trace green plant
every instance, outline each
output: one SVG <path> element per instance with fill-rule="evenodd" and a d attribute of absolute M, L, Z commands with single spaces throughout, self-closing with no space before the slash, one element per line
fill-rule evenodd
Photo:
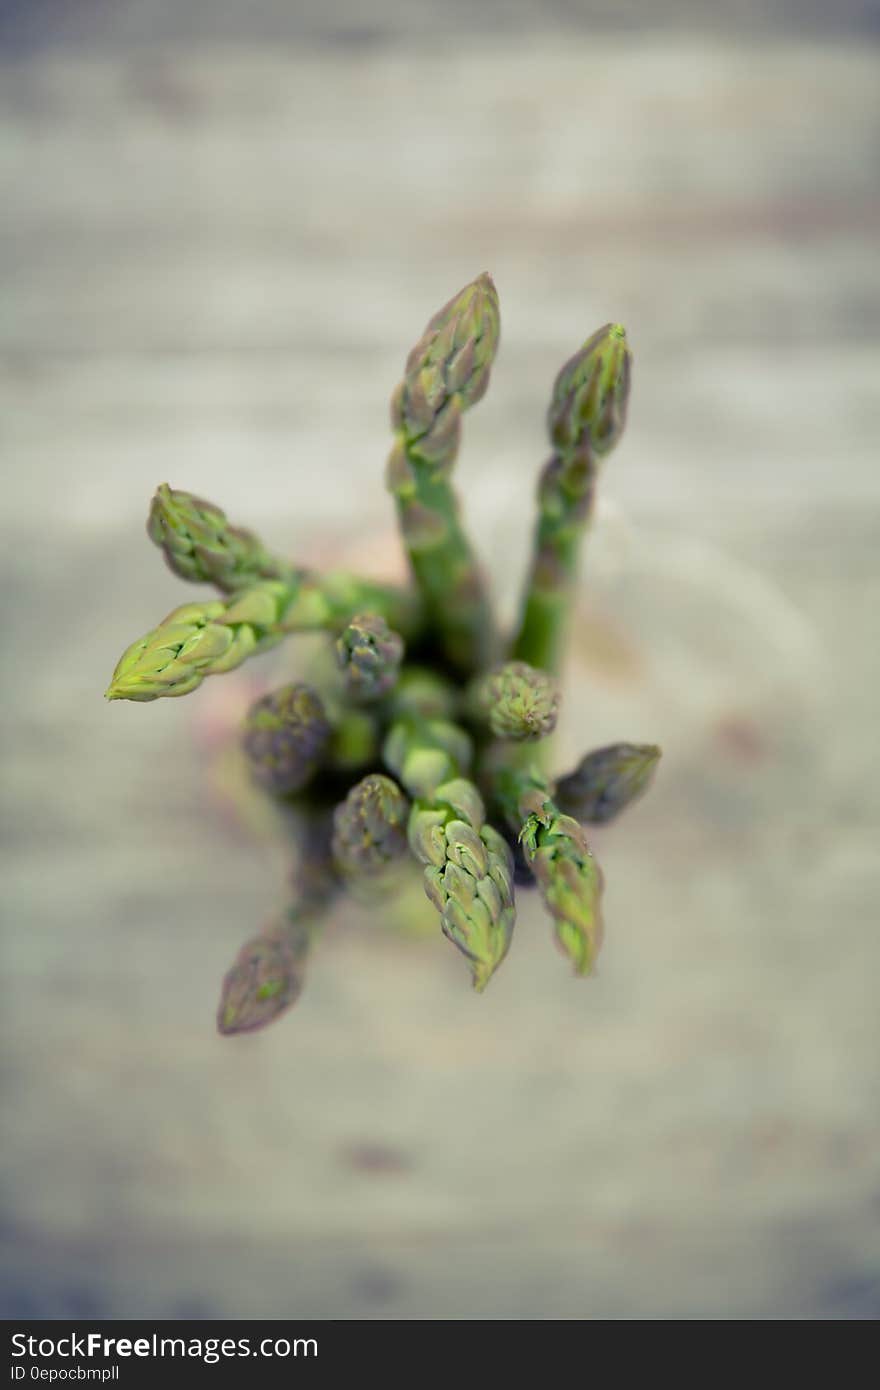
<path fill-rule="evenodd" d="M 386 471 L 413 577 L 406 587 L 308 571 L 270 553 L 252 533 L 231 526 L 220 508 L 162 484 L 152 503 L 147 531 L 180 578 L 214 585 L 221 597 L 180 607 L 122 654 L 107 692 L 108 698 L 144 701 L 190 693 L 207 677 L 228 672 L 293 632 L 327 631 L 334 659 L 317 687 L 297 681 L 265 696 L 249 712 L 242 741 L 254 776 L 268 793 L 295 808 L 301 841 L 295 900 L 284 917 L 245 946 L 226 978 L 217 1021 L 222 1033 L 261 1028 L 297 999 L 313 939 L 339 891 L 380 893 L 400 859 L 412 854 L 423 867 L 425 893 L 438 910 L 442 931 L 469 962 L 474 987 L 482 992 L 509 950 L 515 919 L 514 879 L 536 883 L 554 922 L 557 942 L 579 975 L 590 974 L 601 942 L 601 875 L 588 844 L 583 824 L 608 822 L 645 790 L 660 754 L 655 746 L 622 744 L 594 751 L 557 782 L 546 772 L 547 753 L 560 702 L 557 679 L 570 623 L 581 543 L 590 518 L 600 462 L 612 451 L 624 428 L 630 383 L 630 353 L 623 327 L 611 323 L 594 334 L 557 375 L 547 416 L 552 453 L 540 477 L 535 545 L 518 628 L 508 641 L 496 629 L 479 566 L 463 527 L 452 479 L 464 413 L 484 395 L 498 344 L 499 312 L 494 282 L 484 273 L 435 314 L 409 356 L 392 404 L 394 443 Z"/>

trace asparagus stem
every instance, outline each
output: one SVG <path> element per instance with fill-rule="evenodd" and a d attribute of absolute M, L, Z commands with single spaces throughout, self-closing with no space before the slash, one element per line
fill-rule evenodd
<path fill-rule="evenodd" d="M 395 720 L 406 716 L 432 720 L 455 720 L 461 701 L 460 691 L 451 681 L 436 671 L 425 667 L 406 665 L 387 702 L 389 711 Z"/>
<path fill-rule="evenodd" d="M 424 866 L 425 892 L 440 914 L 442 931 L 469 961 L 474 988 L 481 993 L 508 952 L 515 920 L 512 855 L 504 839 L 485 820 L 485 810 L 477 788 L 461 772 L 470 762 L 470 743 L 466 734 L 455 725 L 410 715 L 395 722 L 384 748 L 385 761 L 414 799 L 407 832 L 411 850 Z"/>
<path fill-rule="evenodd" d="M 347 707 L 337 702 L 331 702 L 330 717 L 332 728 L 331 736 L 322 762 L 327 770 L 338 775 L 356 774 L 378 761 L 382 730 L 377 716 L 369 709 Z"/>
<path fill-rule="evenodd" d="M 485 663 L 491 639 L 491 618 L 482 575 L 460 522 L 459 505 L 450 481 L 459 446 L 461 414 L 484 395 L 498 343 L 499 325 L 498 297 L 491 277 L 483 273 L 436 313 L 408 357 L 404 378 L 392 400 L 392 421 L 397 438 L 388 462 L 387 483 L 396 500 L 400 525 L 411 566 L 444 655 L 459 672 L 471 673 Z"/>
<path fill-rule="evenodd" d="M 530 574 L 525 593 L 520 625 L 511 649 L 514 657 L 557 674 L 560 668 L 569 623 L 582 540 L 592 512 L 598 461 L 612 450 L 624 428 L 630 380 L 630 355 L 623 326 L 611 323 L 593 335 L 557 376 L 548 413 L 548 428 L 554 450 L 541 475 L 538 491 L 538 516 Z"/>

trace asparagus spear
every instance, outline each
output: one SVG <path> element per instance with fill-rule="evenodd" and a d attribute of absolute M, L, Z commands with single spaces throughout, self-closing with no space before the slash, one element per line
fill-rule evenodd
<path fill-rule="evenodd" d="M 223 982 L 217 1016 L 218 1031 L 225 1035 L 256 1031 L 269 1024 L 297 1000 L 304 984 L 305 968 L 311 941 L 310 925 L 311 913 L 291 907 L 286 918 L 243 945 Z"/>
<path fill-rule="evenodd" d="M 406 825 L 410 807 L 406 796 L 392 779 L 381 774 L 370 774 L 356 784 L 334 812 L 333 853 L 337 867 L 346 878 L 379 875 L 407 852 Z"/>
<path fill-rule="evenodd" d="M 350 698 L 359 702 L 369 702 L 380 698 L 392 688 L 397 679 L 404 650 L 403 640 L 379 614 L 367 613 L 354 616 L 336 641 L 337 660 Z"/>
<path fill-rule="evenodd" d="M 460 523 L 458 503 L 450 481 L 459 445 L 461 414 L 484 395 L 498 343 L 499 315 L 497 294 L 490 276 L 484 273 L 462 290 L 434 315 L 407 359 L 404 378 L 392 399 L 392 422 L 397 438 L 388 463 L 387 482 L 396 500 L 400 524 L 411 565 L 444 655 L 456 669 L 470 673 L 485 663 L 490 639 L 490 614 L 481 573 Z"/>
<path fill-rule="evenodd" d="M 477 704 L 491 731 L 496 738 L 522 742 L 538 740 L 550 734 L 556 725 L 561 697 L 557 683 L 552 676 L 523 662 L 509 662 L 497 667 L 478 683 Z"/>
<path fill-rule="evenodd" d="M 147 526 L 148 535 L 162 550 L 170 569 L 185 580 L 213 584 L 222 591 L 230 593 L 264 579 L 282 578 L 290 575 L 293 567 L 285 561 L 269 553 L 256 536 L 249 531 L 231 526 L 222 510 L 213 504 L 184 491 L 171 489 L 168 484 L 160 484 L 152 501 Z"/>
<path fill-rule="evenodd" d="M 297 792 L 310 780 L 316 770 L 330 738 L 332 730 L 320 697 L 310 686 L 298 681 L 261 697 L 250 709 L 245 720 L 243 743 L 254 777 L 267 789 L 281 796 Z"/>
<path fill-rule="evenodd" d="M 555 382 L 548 414 L 548 429 L 554 450 L 541 475 L 538 492 L 538 516 L 531 569 L 525 593 L 520 626 L 512 648 L 513 656 L 557 674 L 566 637 L 582 538 L 592 511 L 598 462 L 612 450 L 624 429 L 629 392 L 631 358 L 623 326 L 610 323 L 595 333 L 561 370 Z"/>
<path fill-rule="evenodd" d="M 159 626 L 129 647 L 119 659 L 106 698 L 145 701 L 188 694 L 199 686 L 205 677 L 233 670 L 248 657 L 276 645 L 288 633 L 340 628 L 358 609 L 369 608 L 387 612 L 396 627 L 409 631 L 417 620 L 417 606 L 408 592 L 341 575 L 318 578 L 303 572 L 287 580 L 265 581 L 232 594 L 229 598 L 183 605 L 168 615 Z"/>
<path fill-rule="evenodd" d="M 557 782 L 556 799 L 562 810 L 583 823 L 603 824 L 612 820 L 647 791 L 662 752 L 657 746 L 620 743 L 598 749 L 584 756 L 575 770 Z"/>
<path fill-rule="evenodd" d="M 454 724 L 410 716 L 396 721 L 383 748 L 385 760 L 414 800 L 408 826 L 409 845 L 424 867 L 425 892 L 440 914 L 442 931 L 469 960 L 474 988 L 481 993 L 508 952 L 515 920 L 512 853 L 501 835 L 485 821 L 485 810 L 477 788 L 460 771 L 471 761 L 468 736 Z"/>
<path fill-rule="evenodd" d="M 602 875 L 579 823 L 562 812 L 554 801 L 547 781 L 535 766 L 515 763 L 506 757 L 496 763 L 489 776 L 494 796 L 511 830 L 518 836 L 526 863 L 534 875 L 544 903 L 554 920 L 557 944 L 572 962 L 576 974 L 585 975 L 591 973 L 602 942 L 603 930 L 601 913 Z"/>
<path fill-rule="evenodd" d="M 225 1036 L 256 1031 L 272 1022 L 296 1002 L 302 990 L 310 951 L 339 887 L 330 846 L 330 820 L 325 812 L 306 811 L 299 824 L 300 854 L 294 878 L 295 900 L 282 917 L 242 947 L 223 982 L 217 1016 L 218 1031 Z"/>

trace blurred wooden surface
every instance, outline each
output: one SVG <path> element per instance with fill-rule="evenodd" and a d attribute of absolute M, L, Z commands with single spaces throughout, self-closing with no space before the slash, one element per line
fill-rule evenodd
<path fill-rule="evenodd" d="M 871 1316 L 880 1312 L 876 715 L 878 566 L 878 62 L 870 45 L 799 40 L 784 21 L 772 38 L 548 32 L 493 40 L 270 46 L 146 42 L 120 21 L 47 47 L 6 15 L 0 89 L 0 435 L 4 460 L 4 1046 L 4 1312 L 56 1316 Z M 442 940 L 407 941 L 358 915 L 325 941 L 298 1009 L 265 1036 L 229 1043 L 212 1032 L 217 985 L 237 947 L 282 899 L 283 851 L 235 825 L 212 783 L 211 741 L 249 697 L 249 675 L 213 682 L 190 701 L 107 708 L 99 698 L 120 649 L 186 595 L 142 537 L 144 505 L 160 479 L 207 494 L 278 543 L 318 557 L 346 543 L 378 571 L 399 562 L 381 482 L 388 396 L 409 345 L 436 304 L 481 268 L 493 270 L 503 301 L 504 345 L 490 396 L 469 421 L 461 472 L 502 605 L 510 612 L 527 541 L 547 390 L 559 363 L 598 322 L 624 319 L 638 354 L 630 433 L 607 469 L 569 689 L 565 750 L 618 737 L 657 738 L 666 754 L 653 796 L 595 841 L 608 878 L 608 938 L 598 980 L 573 983 L 533 905 L 525 905 L 512 954 L 484 1000 L 471 996 L 460 962 Z"/>
<path fill-rule="evenodd" d="M 0 42 L 19 53 L 72 46 L 107 49 L 151 48 L 161 43 L 200 42 L 286 44 L 363 49 L 396 45 L 463 45 L 478 37 L 498 39 L 547 35 L 555 38 L 612 33 L 718 33 L 767 40 L 792 34 L 876 38 L 880 22 L 879 0 L 837 0 L 832 7 L 819 0 L 737 0 L 736 6 L 714 6 L 702 0 L 373 0 L 368 9 L 344 0 L 329 4 L 324 0 L 250 0 L 246 8 L 234 0 L 5 0 L 0 9 Z"/>

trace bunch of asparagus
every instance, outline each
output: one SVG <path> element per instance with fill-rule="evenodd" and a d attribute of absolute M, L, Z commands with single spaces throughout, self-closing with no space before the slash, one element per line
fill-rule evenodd
<path fill-rule="evenodd" d="M 318 685 L 297 681 L 260 698 L 247 715 L 242 744 L 257 782 L 294 811 L 300 845 L 294 899 L 284 916 L 246 945 L 225 979 L 218 1015 L 220 1032 L 233 1034 L 261 1028 L 296 1001 L 315 938 L 339 891 L 386 891 L 402 858 L 415 855 L 444 934 L 466 958 L 475 988 L 482 992 L 508 952 L 515 922 L 515 885 L 536 884 L 554 924 L 556 941 L 579 975 L 590 974 L 602 941 L 602 879 L 583 826 L 610 821 L 645 790 L 660 754 L 655 746 L 621 743 L 589 752 L 573 771 L 555 780 L 547 771 L 547 752 L 561 701 L 557 682 L 571 618 L 581 544 L 592 510 L 599 467 L 624 430 L 630 383 L 630 353 L 623 327 L 611 323 L 593 334 L 557 375 L 547 416 L 552 453 L 540 476 L 535 546 L 517 630 L 506 643 L 496 630 L 479 566 L 463 527 L 452 479 L 464 414 L 486 391 L 499 339 L 499 306 L 493 281 L 483 273 L 434 315 L 411 352 L 392 402 L 393 444 L 386 471 L 413 577 L 405 588 L 305 569 L 269 552 L 253 534 L 231 525 L 218 506 L 162 484 L 152 502 L 147 532 L 180 578 L 215 586 L 221 596 L 181 606 L 125 651 L 114 672 L 107 698 L 146 701 L 185 694 L 297 632 L 326 631 L 334 658 Z"/>

